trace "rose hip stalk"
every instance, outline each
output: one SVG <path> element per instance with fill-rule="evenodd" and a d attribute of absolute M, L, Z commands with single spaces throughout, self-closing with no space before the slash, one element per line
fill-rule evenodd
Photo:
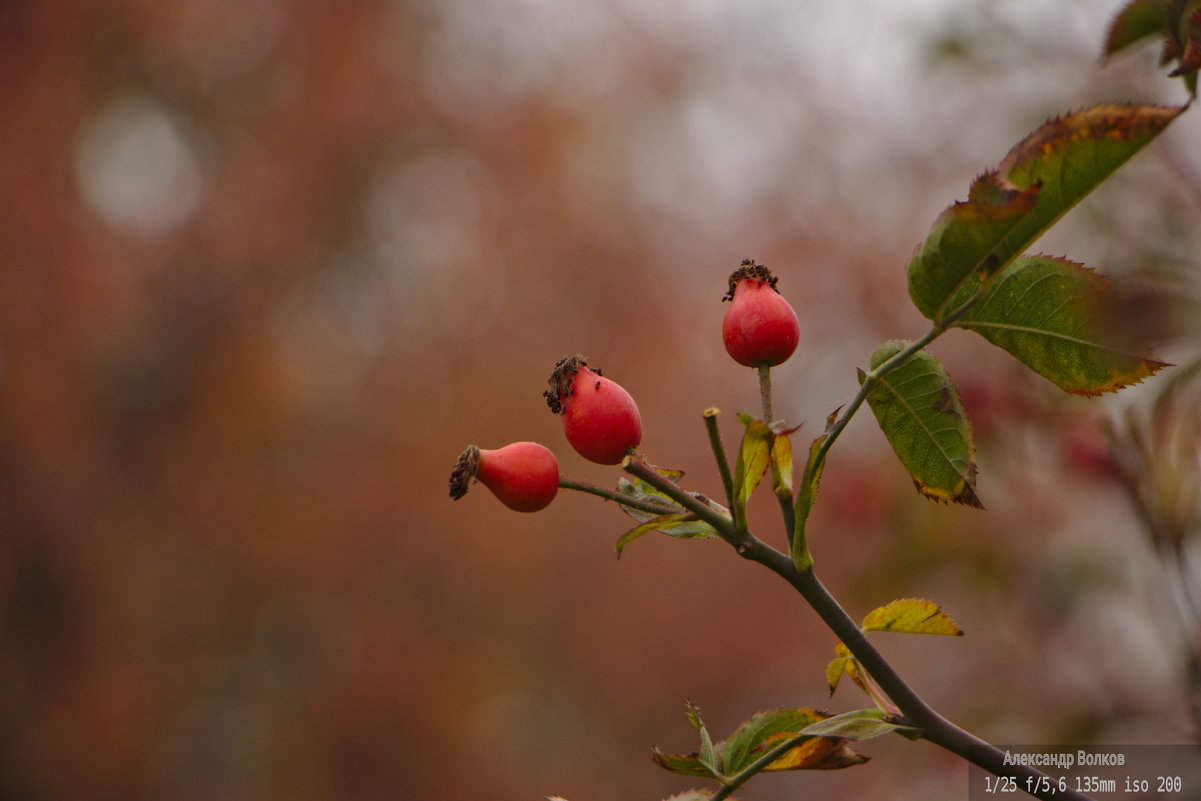
<path fill-rule="evenodd" d="M 772 367 L 780 364 L 789 358 L 796 349 L 799 339 L 799 325 L 796 313 L 775 287 L 778 279 L 765 267 L 746 259 L 729 278 L 729 290 L 722 300 L 731 300 L 731 304 L 725 315 L 722 328 L 723 342 L 728 353 L 737 363 L 751 367 Z"/>
<path fill-rule="evenodd" d="M 450 478 L 450 496 L 456 500 L 462 497 L 467 491 L 472 479 L 476 479 L 490 489 L 505 506 L 520 512 L 536 512 L 549 505 L 557 493 L 559 477 L 558 463 L 553 453 L 542 445 L 532 442 L 515 442 L 496 450 L 485 450 L 471 444 L 460 456 Z"/>
<path fill-rule="evenodd" d="M 590 461 L 607 465 L 620 463 L 627 453 L 640 444 L 642 431 L 639 411 L 631 396 L 620 385 L 602 376 L 599 369 L 590 369 L 582 356 L 577 355 L 559 360 L 549 380 L 550 389 L 543 393 L 551 410 L 561 415 L 566 439 L 579 454 Z"/>

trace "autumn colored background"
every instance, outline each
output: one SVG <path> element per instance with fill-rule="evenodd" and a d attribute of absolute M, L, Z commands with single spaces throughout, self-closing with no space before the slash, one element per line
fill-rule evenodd
<path fill-rule="evenodd" d="M 814 436 L 826 414 L 855 393 L 855 370 L 881 341 L 926 330 L 906 295 L 903 264 L 936 215 L 1022 136 L 1049 116 L 1100 101 L 1183 102 L 1147 51 L 1102 65 L 1096 56 L 1117 1 L 862 3 L 378 0 L 339 4 L 310 0 L 83 1 L 0 4 L 0 798 L 39 801 L 106 799 L 534 799 L 555 792 L 575 801 L 662 798 L 689 785 L 650 764 L 649 748 L 693 749 L 683 702 L 694 700 L 717 732 L 768 706 L 813 705 L 839 712 L 862 704 L 848 685 L 830 700 L 822 677 L 835 640 L 787 588 L 719 543 L 644 538 L 614 561 L 612 544 L 629 523 L 613 505 L 567 493 L 537 516 L 503 510 L 481 487 L 452 504 L 445 481 L 460 449 L 534 438 L 557 450 L 565 474 L 609 484 L 618 474 L 575 457 L 539 395 L 557 358 L 581 351 L 634 394 L 642 410 L 648 459 L 687 470 L 694 489 L 719 493 L 699 413 L 716 404 L 728 445 L 740 436 L 734 413 L 757 409 L 755 376 L 726 358 L 718 338 L 726 276 L 746 256 L 769 265 L 802 318 L 802 347 L 776 374 L 776 411 Z M 1106 468 L 1097 421 L 1153 390 L 1160 377 L 1115 400 L 1070 399 L 979 339 L 960 332 L 935 344 L 975 420 L 983 512 L 938 506 L 919 497 L 866 413 L 833 452 L 810 533 L 819 572 L 854 616 L 901 595 L 936 599 L 967 632 L 966 638 L 879 638 L 884 650 L 938 710 L 997 742 L 1195 742 L 1181 639 L 1157 560 Z M 1193 110 L 1039 244 L 1134 284 L 1151 274 L 1197 290 L 1201 126 Z M 962 798 L 967 767 L 932 747 L 887 737 L 865 745 L 871 763 L 839 774 L 760 777 L 743 794 L 755 798 Z M 774 503 L 759 498 L 751 519 L 762 538 L 781 542 Z"/>

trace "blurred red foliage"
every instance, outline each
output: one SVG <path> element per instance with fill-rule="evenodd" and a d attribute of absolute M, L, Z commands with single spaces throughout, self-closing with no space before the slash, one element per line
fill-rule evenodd
<path fill-rule="evenodd" d="M 529 3 L 512 12 L 436 2 L 126 1 L 0 4 L 0 618 L 0 799 L 335 799 L 660 797 L 684 788 L 646 760 L 649 746 L 689 747 L 682 700 L 692 695 L 718 730 L 767 705 L 825 703 L 821 672 L 833 644 L 783 588 L 768 589 L 718 545 L 641 541 L 618 566 L 609 556 L 624 519 L 615 509 L 564 496 L 538 517 L 512 515 L 479 492 L 452 506 L 445 477 L 461 447 L 537 438 L 558 451 L 566 472 L 610 482 L 613 475 L 571 458 L 538 395 L 557 357 L 582 350 L 638 397 L 647 426 L 644 450 L 690 468 L 699 487 L 714 493 L 698 413 L 711 402 L 727 407 L 726 437 L 734 442 L 733 412 L 753 407 L 754 381 L 724 359 L 718 336 L 726 274 L 746 255 L 767 261 L 802 314 L 802 351 L 780 372 L 777 414 L 819 420 L 855 387 L 851 362 L 917 320 L 905 307 L 901 264 L 944 198 L 902 206 L 864 238 L 855 205 L 916 195 L 908 179 L 971 175 L 952 159 L 902 162 L 913 141 L 900 131 L 894 155 L 863 146 L 872 137 L 820 80 L 803 86 L 751 43 L 773 19 L 739 27 L 599 4 L 577 17 Z M 941 509 L 926 509 L 866 435 L 829 469 L 832 510 L 816 548 L 834 551 L 835 581 L 857 607 L 889 600 L 856 579 L 852 533 L 908 570 L 909 594 L 950 588 L 965 576 L 1018 572 L 985 545 L 955 545 Z M 918 764 L 954 772 L 955 764 L 927 751 L 916 762 L 884 759 L 862 776 L 807 778 L 832 793 L 863 794 Z M 1006 664 L 971 665 L 937 697 L 1013 735 L 1030 733 L 997 708 L 973 709 L 971 682 L 1008 670 Z M 852 164 L 889 173 L 891 190 L 836 175 Z M 865 447 L 894 478 L 850 479 Z M 1010 545 L 1021 538 L 996 517 L 983 526 Z M 904 558 L 916 538 L 944 556 Z M 974 397 L 1008 399 L 997 387 L 973 386 Z M 756 113 L 733 118 L 714 96 Z M 717 648 L 702 627 L 723 632 Z"/>

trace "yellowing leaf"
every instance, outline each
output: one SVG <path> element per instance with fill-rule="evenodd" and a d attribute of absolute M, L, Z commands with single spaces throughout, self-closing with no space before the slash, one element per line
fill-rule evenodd
<path fill-rule="evenodd" d="M 825 671 L 826 678 L 830 691 L 831 695 L 836 691 L 837 687 L 841 680 L 842 676 L 846 673 L 849 660 L 845 657 L 837 657 L 830 662 Z"/>
<path fill-rule="evenodd" d="M 787 498 L 791 497 L 793 482 L 793 465 L 791 443 L 786 433 L 778 433 L 773 436 L 771 447 L 771 462 L 772 484 L 773 491 L 778 497 Z"/>
<path fill-rule="evenodd" d="M 807 769 L 820 770 L 830 770 L 848 768 L 868 761 L 869 757 L 855 751 L 845 739 L 829 737 L 811 737 L 785 752 L 782 756 L 771 762 L 764 771 L 783 771 Z M 797 736 L 795 733 L 780 733 L 767 739 L 758 750 L 765 753 L 785 741 Z"/>
<path fill-rule="evenodd" d="M 866 677 L 858 662 L 845 645 L 840 640 L 835 647 L 836 658 L 827 666 L 826 676 L 832 696 L 843 675 L 849 676 L 854 683 L 863 691 L 870 696 L 872 695 L 866 682 Z"/>
<path fill-rule="evenodd" d="M 772 433 L 770 427 L 762 421 L 746 415 L 740 415 L 740 419 L 747 426 L 735 464 L 733 509 L 735 526 L 746 526 L 746 506 L 751 493 L 767 473 L 771 460 L 771 445 Z"/>
<path fill-rule="evenodd" d="M 871 611 L 864 619 L 861 627 L 864 632 L 877 631 L 960 636 L 964 633 L 945 612 L 936 604 L 928 600 L 910 598 L 897 600 Z"/>

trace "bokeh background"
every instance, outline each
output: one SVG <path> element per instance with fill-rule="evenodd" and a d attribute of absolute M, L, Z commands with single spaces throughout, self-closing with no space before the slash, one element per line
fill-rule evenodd
<path fill-rule="evenodd" d="M 776 410 L 814 437 L 826 415 L 855 392 L 855 370 L 882 340 L 925 331 L 906 295 L 903 265 L 937 214 L 1044 118 L 1099 101 L 1183 102 L 1184 91 L 1157 71 L 1151 50 L 1103 64 L 1097 56 L 1117 0 L 933 0 L 917 3 L 479 0 L 234 0 L 0 3 L 0 799 L 534 799 L 556 792 L 574 801 L 663 798 L 692 784 L 652 766 L 648 749 L 693 750 L 685 698 L 721 733 L 762 707 L 807 704 L 841 712 L 864 704 L 849 685 L 830 699 L 822 677 L 835 640 L 788 590 L 720 544 L 647 537 L 614 561 L 612 544 L 629 523 L 614 506 L 567 493 L 537 516 L 505 511 L 481 487 L 452 504 L 445 481 L 460 449 L 534 438 L 557 450 L 566 475 L 610 484 L 618 475 L 574 456 L 539 394 L 557 358 L 581 351 L 638 398 L 650 460 L 687 470 L 692 489 L 719 492 L 699 412 L 718 405 L 727 444 L 738 441 L 735 413 L 757 408 L 755 377 L 725 358 L 718 335 L 726 276 L 746 256 L 767 264 L 802 317 L 802 348 L 776 375 Z M 1196 742 L 1186 608 L 1107 460 L 1101 423 L 1159 392 L 1163 377 L 1111 400 L 1069 399 L 982 341 L 961 332 L 935 343 L 975 419 L 983 514 L 920 499 L 868 415 L 857 418 L 830 461 L 811 535 L 820 573 L 854 616 L 901 595 L 937 599 L 969 633 L 964 639 L 881 639 L 881 647 L 940 711 L 995 742 Z M 1196 296 L 1201 255 L 1201 125 L 1191 111 L 1039 244 L 1107 272 L 1149 302 Z M 870 764 L 837 774 L 761 777 L 743 794 L 754 799 L 965 796 L 966 766 L 931 747 L 887 737 L 864 745 Z M 781 541 L 773 503 L 752 507 L 760 536 Z M 1192 343 L 1175 328 L 1160 355 L 1187 361 Z M 1188 440 L 1171 475 L 1196 473 L 1196 442 Z"/>

